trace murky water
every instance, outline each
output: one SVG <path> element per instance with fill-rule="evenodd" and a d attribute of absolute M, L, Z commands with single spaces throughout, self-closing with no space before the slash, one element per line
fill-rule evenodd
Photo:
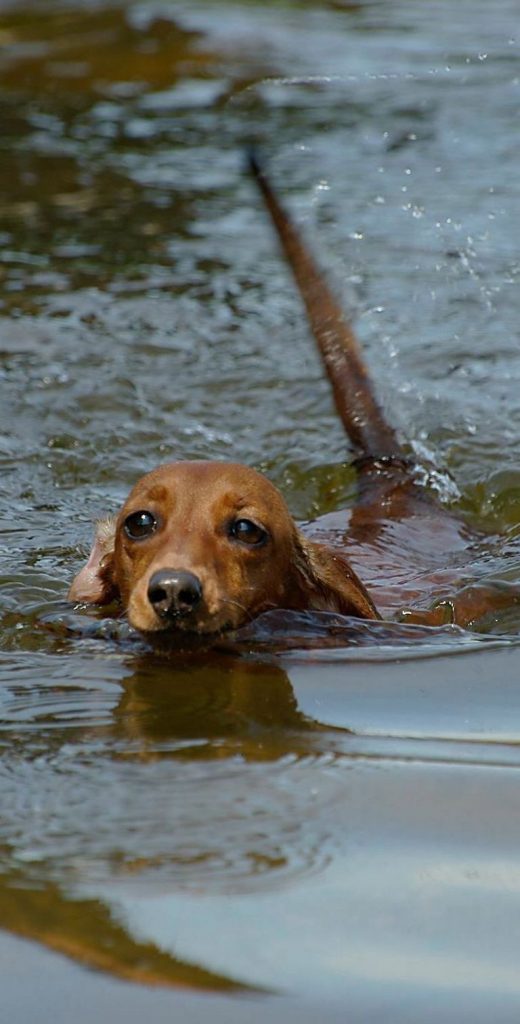
<path fill-rule="evenodd" d="M 442 495 L 504 541 L 490 551 L 490 565 L 507 581 L 518 580 L 520 395 L 518 215 L 518 11 L 516 0 L 243 4 L 34 0 L 0 4 L 0 326 L 2 517 L 0 700 L 0 913 L 4 1003 L 11 1021 L 90 1019 L 217 1021 L 360 1021 L 517 1020 L 520 1001 L 518 970 L 520 666 L 518 614 L 494 622 L 491 635 L 348 624 L 311 623 L 297 617 L 278 638 L 270 631 L 241 647 L 164 662 L 112 622 L 65 608 L 65 591 L 89 544 L 93 518 L 116 508 L 142 471 L 170 458 L 231 458 L 262 468 L 282 488 L 295 515 L 305 519 L 341 507 L 352 498 L 354 482 L 344 440 L 292 286 L 253 188 L 243 172 L 243 148 L 252 138 L 262 145 L 275 178 L 356 319 L 385 408 L 438 478 Z M 313 651 L 319 628 L 329 637 L 325 650 Z"/>

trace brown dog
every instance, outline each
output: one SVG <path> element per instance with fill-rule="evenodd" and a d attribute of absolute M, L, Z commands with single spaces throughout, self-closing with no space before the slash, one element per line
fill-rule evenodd
<path fill-rule="evenodd" d="M 264 476 L 240 464 L 188 461 L 161 466 L 143 477 L 135 486 L 115 523 L 101 523 L 89 562 L 72 583 L 70 600 L 105 603 L 118 596 L 122 601 L 131 624 L 141 632 L 152 633 L 166 629 L 200 634 L 217 633 L 242 625 L 264 611 L 275 608 L 330 610 L 366 618 L 379 616 L 363 586 L 342 555 L 325 546 L 306 540 L 296 528 L 281 494 Z"/>
<path fill-rule="evenodd" d="M 461 521 L 445 512 L 424 488 L 414 482 L 414 469 L 376 403 L 357 341 L 324 280 L 254 157 L 250 165 L 277 231 L 306 306 L 308 318 L 332 384 L 336 405 L 348 434 L 358 453 L 359 500 L 351 516 L 339 512 L 312 525 L 316 540 L 305 536 L 296 526 L 280 493 L 266 478 L 249 468 L 235 463 L 183 462 L 162 466 L 145 475 L 132 490 L 117 519 L 100 522 L 89 560 L 72 584 L 69 596 L 73 602 L 106 603 L 120 599 L 132 626 L 156 642 L 219 634 L 245 624 L 268 609 L 325 610 L 365 618 L 382 617 L 356 572 L 363 574 L 382 613 L 394 616 L 403 605 L 412 605 L 407 620 L 432 624 L 453 621 L 466 626 L 497 605 L 511 602 L 493 586 L 466 587 L 453 599 L 448 592 L 469 558 L 469 533 Z"/>

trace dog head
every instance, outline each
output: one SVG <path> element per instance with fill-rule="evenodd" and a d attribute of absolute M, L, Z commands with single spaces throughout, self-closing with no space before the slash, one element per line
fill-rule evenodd
<path fill-rule="evenodd" d="M 69 597 L 73 601 L 104 603 L 120 598 L 133 628 L 152 637 L 218 634 L 245 624 L 262 612 L 273 608 L 329 610 L 371 619 L 378 615 L 361 582 L 339 553 L 304 538 L 298 530 L 279 491 L 265 477 L 251 469 L 235 463 L 181 462 L 161 466 L 138 480 L 116 520 L 100 522 L 89 559 L 72 584 Z"/>

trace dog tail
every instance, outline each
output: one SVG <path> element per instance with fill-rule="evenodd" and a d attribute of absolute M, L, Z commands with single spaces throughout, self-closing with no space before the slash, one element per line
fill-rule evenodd
<path fill-rule="evenodd" d="M 257 183 L 280 240 L 283 251 L 292 270 L 307 312 L 308 319 L 331 384 L 337 410 L 347 433 L 356 450 L 359 467 L 391 466 L 394 462 L 405 470 L 408 462 L 394 429 L 387 421 L 375 398 L 372 384 L 365 365 L 360 347 L 351 327 L 328 285 L 323 274 L 307 249 L 290 217 L 280 203 L 254 151 L 249 156 L 249 167 Z"/>

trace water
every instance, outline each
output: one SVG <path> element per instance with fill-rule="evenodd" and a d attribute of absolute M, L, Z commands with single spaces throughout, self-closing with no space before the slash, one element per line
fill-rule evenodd
<path fill-rule="evenodd" d="M 115 510 L 142 471 L 171 458 L 230 458 L 267 471 L 302 520 L 343 507 L 355 491 L 346 445 L 291 282 L 242 161 L 243 147 L 253 139 L 261 145 L 274 178 L 355 318 L 385 409 L 437 478 L 441 496 L 502 541 L 486 553 L 487 567 L 509 583 L 517 581 L 520 484 L 516 455 L 520 437 L 517 146 L 519 88 L 517 6 L 512 0 L 331 4 L 49 2 L 1 4 L 0 317 L 2 532 L 0 667 L 0 910 L 4 1005 L 15 1024 L 52 1016 L 55 1021 L 99 1019 L 216 1021 L 345 1021 L 359 1021 L 516 1020 L 518 1016 L 518 745 L 520 737 L 518 614 L 504 614 L 483 634 L 307 620 L 298 616 L 216 652 L 163 660 L 111 620 L 74 612 L 64 604 L 67 586 L 88 550 L 93 518 Z"/>

